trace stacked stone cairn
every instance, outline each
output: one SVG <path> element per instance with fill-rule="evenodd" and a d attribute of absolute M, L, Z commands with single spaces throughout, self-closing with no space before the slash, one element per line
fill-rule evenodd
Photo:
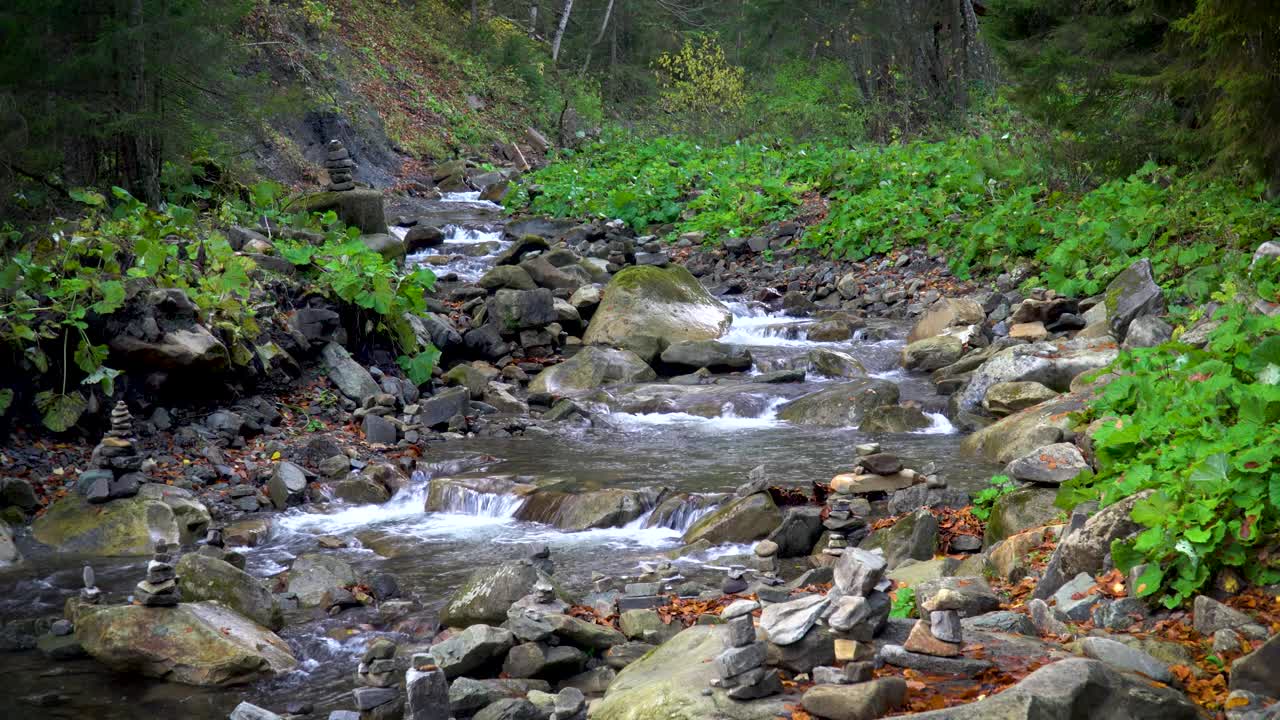
<path fill-rule="evenodd" d="M 753 613 L 761 606 L 756 601 L 738 600 L 726 607 L 720 615 L 726 624 L 728 648 L 719 655 L 714 662 L 718 677 L 711 682 L 712 686 L 725 689 L 730 698 L 743 701 L 761 698 L 781 693 L 782 686 L 777 672 L 765 666 L 766 654 L 766 643 L 757 639 Z"/>
<path fill-rule="evenodd" d="M 85 565 L 83 572 L 83 579 L 84 587 L 81 589 L 80 596 L 83 601 L 90 604 L 97 604 L 101 602 L 102 597 L 102 593 L 95 583 L 95 574 L 91 566 Z"/>
<path fill-rule="evenodd" d="M 404 716 L 405 720 L 448 720 L 451 716 L 450 710 L 448 681 L 443 670 L 436 665 L 433 657 L 428 653 L 413 654 L 411 666 L 406 673 L 407 707 Z"/>
<path fill-rule="evenodd" d="M 112 408 L 110 429 L 92 452 L 90 462 L 91 469 L 81 476 L 80 489 L 90 503 L 104 503 L 110 500 L 126 498 L 136 495 L 145 477 L 140 473 L 145 459 L 137 450 L 133 436 L 132 417 L 125 402 L 120 401 Z"/>
<path fill-rule="evenodd" d="M 881 552 L 848 547 L 834 567 L 833 588 L 828 594 L 830 605 L 824 615 L 827 623 L 836 634 L 834 653 L 836 660 L 847 663 L 844 670 L 830 669 L 814 672 L 814 682 L 833 682 L 839 684 L 862 682 L 870 678 L 871 661 L 875 654 L 871 642 L 886 624 L 893 603 L 886 592 L 893 584 L 884 577 L 887 567 L 887 561 Z"/>
<path fill-rule="evenodd" d="M 148 564 L 146 578 L 137 584 L 135 591 L 135 599 L 139 604 L 149 607 L 172 607 L 178 605 L 181 600 L 181 595 L 175 570 L 173 553 L 177 546 L 162 543 L 158 543 L 152 559 Z"/>
<path fill-rule="evenodd" d="M 355 704 L 362 717 L 371 718 L 400 718 L 403 704 L 397 685 L 394 657 L 397 649 L 396 643 L 380 637 L 369 645 L 357 669 L 357 679 L 361 686 L 352 691 Z M 431 719 L 435 716 L 423 716 Z"/>
<path fill-rule="evenodd" d="M 325 166 L 330 178 L 328 189 L 332 191 L 346 191 L 353 190 L 355 186 L 352 175 L 355 164 L 348 151 L 340 140 L 334 139 L 329 141 L 327 148 L 327 155 Z"/>
<path fill-rule="evenodd" d="M 944 588 L 923 603 L 923 609 L 929 613 L 929 619 L 917 620 L 903 646 L 906 651 L 937 657 L 950 658 L 960 656 L 963 642 L 959 610 L 963 607 L 964 597 L 949 589 Z"/>
<path fill-rule="evenodd" d="M 745 577 L 747 569 L 744 565 L 730 565 L 726 573 L 726 577 L 721 587 L 722 593 L 728 595 L 736 594 L 744 592 L 748 589 L 749 585 Z"/>

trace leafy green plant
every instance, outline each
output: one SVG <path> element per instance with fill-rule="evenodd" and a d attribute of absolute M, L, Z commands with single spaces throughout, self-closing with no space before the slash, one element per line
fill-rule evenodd
<path fill-rule="evenodd" d="M 890 613 L 890 617 L 901 618 L 910 618 L 915 616 L 916 612 L 916 595 L 913 587 L 902 587 L 892 591 L 892 604 Z"/>
<path fill-rule="evenodd" d="M 1017 490 L 1019 486 L 1005 475 L 994 475 L 988 482 L 988 486 L 982 490 L 974 497 L 972 513 L 976 517 L 985 522 L 989 519 L 992 508 L 997 500 Z"/>
<path fill-rule="evenodd" d="M 1145 529 L 1135 539 L 1115 541 L 1111 550 L 1117 567 L 1125 571 L 1144 563 L 1147 569 L 1134 589 L 1137 595 L 1158 597 L 1167 607 L 1177 607 L 1192 598 L 1220 570 L 1231 567 L 1259 585 L 1280 581 L 1280 394 L 1280 318 L 1255 314 L 1236 304 L 1219 310 L 1207 345 L 1203 349 L 1174 344 L 1127 352 L 1113 365 L 1117 375 L 1091 403 L 1085 419 L 1093 422 L 1098 472 L 1069 482 L 1058 497 L 1061 507 L 1095 497 L 1105 506 L 1145 491 L 1151 492 L 1134 506 L 1131 517 Z M 1220 298 L 1235 294 L 1231 286 Z"/>

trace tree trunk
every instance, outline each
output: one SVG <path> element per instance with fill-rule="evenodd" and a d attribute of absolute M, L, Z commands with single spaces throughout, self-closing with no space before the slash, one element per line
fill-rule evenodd
<path fill-rule="evenodd" d="M 122 98 L 128 112 L 137 116 L 133 129 L 126 131 L 121 139 L 122 159 L 121 164 L 126 186 L 147 203 L 155 204 L 160 201 L 159 177 L 154 130 L 156 118 L 152 114 L 152 98 L 146 74 L 146 44 L 144 0 L 129 0 L 126 17 L 130 46 Z"/>
<path fill-rule="evenodd" d="M 529 3 L 529 15 L 528 34 L 530 38 L 537 37 L 539 8 L 540 3 L 536 0 Z"/>
<path fill-rule="evenodd" d="M 596 47 L 604 38 L 610 22 L 614 6 L 614 0 L 608 0 L 605 13 L 597 36 L 588 48 L 581 72 L 585 75 L 589 67 L 593 52 Z"/>
<path fill-rule="evenodd" d="M 557 63 L 563 37 L 567 27 L 574 0 L 564 0 L 563 7 L 559 19 L 557 28 L 552 43 L 552 54 L 553 64 Z"/>
<path fill-rule="evenodd" d="M 470 11 L 471 27 L 474 28 L 478 27 L 480 20 L 479 0 L 471 0 L 470 7 Z"/>

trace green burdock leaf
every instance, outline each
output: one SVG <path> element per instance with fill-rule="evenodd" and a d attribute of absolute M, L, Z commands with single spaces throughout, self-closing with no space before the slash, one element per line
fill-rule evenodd
<path fill-rule="evenodd" d="M 84 397 L 78 392 L 67 394 L 44 391 L 37 394 L 34 399 L 37 409 L 41 412 L 43 424 L 50 430 L 54 432 L 64 432 L 76 424 L 87 407 L 87 403 Z"/>

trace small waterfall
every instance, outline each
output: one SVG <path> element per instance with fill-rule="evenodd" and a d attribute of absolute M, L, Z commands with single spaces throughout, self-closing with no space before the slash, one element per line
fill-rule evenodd
<path fill-rule="evenodd" d="M 432 497 L 431 505 L 437 512 L 491 518 L 513 518 L 525 502 L 525 498 L 514 494 L 482 492 L 462 486 L 455 482 L 443 483 L 429 491 Z"/>
<path fill-rule="evenodd" d="M 682 534 L 695 524 L 699 520 L 714 511 L 720 506 L 723 496 L 718 496 L 695 494 L 681 494 L 668 498 L 631 524 L 638 527 L 649 528 L 664 528 L 676 531 Z"/>

